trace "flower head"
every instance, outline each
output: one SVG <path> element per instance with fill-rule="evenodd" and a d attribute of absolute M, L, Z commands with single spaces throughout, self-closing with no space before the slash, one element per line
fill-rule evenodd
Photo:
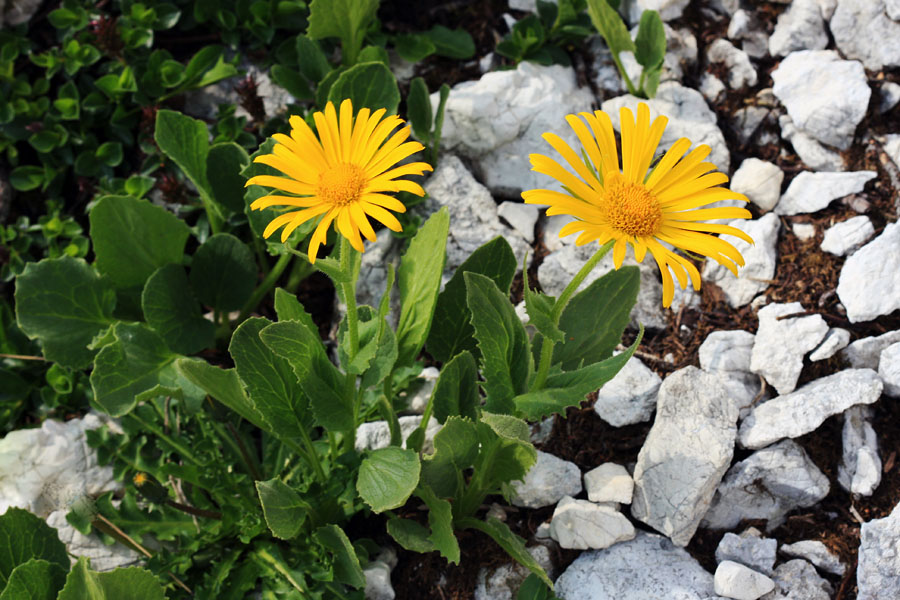
<path fill-rule="evenodd" d="M 416 162 L 394 167 L 396 163 L 423 149 L 423 144 L 408 141 L 409 127 L 394 131 L 405 122 L 395 115 L 385 117 L 386 110 L 362 108 L 354 119 L 352 103 L 348 98 L 341 103 L 339 113 L 330 101 L 323 110 L 313 113 L 317 136 L 300 116 L 290 117 L 291 135 L 275 134 L 274 153 L 258 156 L 255 161 L 275 168 L 286 176 L 258 175 L 248 180 L 246 184 L 272 187 L 290 195 L 266 195 L 251 203 L 252 210 L 275 206 L 297 208 L 273 218 L 262 235 L 267 238 L 282 226 L 281 241 L 285 241 L 298 226 L 313 218 L 320 218 L 309 242 L 308 256 L 313 263 L 320 245 L 324 242 L 329 226 L 334 222 L 338 232 L 346 238 L 357 251 L 365 251 L 360 234 L 373 242 L 377 238 L 368 217 L 372 217 L 394 231 L 401 231 L 401 224 L 390 211 L 405 212 L 404 203 L 386 194 L 404 191 L 423 196 L 425 191 L 418 183 L 397 178 L 409 175 L 420 175 L 433 168 L 425 162 Z"/>
<path fill-rule="evenodd" d="M 665 117 L 659 116 L 651 123 L 648 105 L 639 103 L 636 118 L 628 108 L 621 108 L 621 164 L 610 117 L 604 112 L 582 113 L 565 117 L 583 147 L 584 160 L 556 134 L 546 133 L 542 136 L 568 163 L 574 174 L 549 157 L 538 154 L 530 155 L 533 170 L 559 180 L 567 193 L 543 189 L 522 192 L 525 203 L 550 205 L 547 215 L 568 214 L 577 219 L 561 228 L 560 237 L 580 232 L 575 244 L 580 245 L 595 241 L 602 245 L 612 240 L 614 266 L 620 268 L 629 243 L 633 246 L 636 260 L 641 262 L 649 249 L 658 264 L 663 281 L 663 306 L 670 306 L 674 295 L 673 272 L 683 290 L 690 278 L 695 290 L 700 289 L 700 275 L 695 265 L 668 247 L 678 248 L 714 259 L 737 275 L 737 266 L 743 266 L 744 259 L 733 245 L 712 234 L 729 234 L 754 243 L 747 234 L 731 226 L 701 222 L 712 219 L 750 218 L 750 212 L 740 207 L 699 208 L 722 200 L 735 199 L 747 201 L 746 197 L 719 185 L 729 181 L 725 174 L 717 172 L 714 164 L 703 161 L 711 151 L 708 145 L 700 145 L 685 156 L 692 143 L 684 137 L 676 141 L 655 166 L 650 167 L 667 122 Z"/>

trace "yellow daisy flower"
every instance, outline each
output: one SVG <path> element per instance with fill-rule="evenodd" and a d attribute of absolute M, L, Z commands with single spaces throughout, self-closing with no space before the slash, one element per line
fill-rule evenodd
<path fill-rule="evenodd" d="M 692 143 L 686 137 L 677 140 L 652 169 L 651 164 L 667 122 L 667 117 L 659 116 L 651 123 L 648 105 L 639 103 L 636 120 L 628 107 L 620 110 L 622 156 L 621 167 L 611 119 L 605 112 L 579 113 L 584 122 L 572 114 L 565 117 L 581 143 L 586 161 L 556 134 L 546 133 L 542 136 L 569 164 L 574 174 L 549 157 L 538 154 L 530 154 L 532 169 L 558 180 L 568 193 L 543 189 L 522 192 L 525 203 L 550 205 L 547 215 L 568 214 L 577 219 L 561 228 L 560 238 L 581 231 L 575 243 L 580 246 L 596 240 L 601 245 L 613 240 L 613 260 L 617 270 L 622 264 L 629 243 L 633 246 L 636 260 L 641 263 L 648 249 L 658 264 L 663 281 L 663 306 L 668 308 L 674 297 L 673 271 L 682 289 L 686 288 L 689 277 L 695 290 L 700 289 L 700 274 L 694 265 L 664 244 L 714 259 L 737 275 L 737 266 L 744 266 L 744 259 L 733 245 L 712 234 L 729 234 L 754 243 L 747 234 L 731 226 L 701 222 L 712 219 L 751 218 L 750 211 L 737 207 L 697 208 L 728 199 L 748 200 L 745 196 L 720 186 L 729 179 L 711 163 L 702 161 L 710 154 L 710 147 L 702 144 L 685 156 Z"/>
<path fill-rule="evenodd" d="M 354 119 L 352 103 L 347 99 L 341 103 L 339 113 L 330 101 L 323 110 L 313 113 L 318 137 L 300 116 L 290 116 L 291 134 L 274 134 L 276 142 L 272 154 L 258 156 L 255 161 L 275 168 L 286 176 L 261 175 L 250 178 L 245 185 L 260 185 L 274 188 L 291 195 L 268 195 L 253 201 L 251 209 L 262 209 L 273 206 L 300 208 L 275 217 L 262 233 L 266 239 L 282 226 L 281 241 L 285 242 L 296 228 L 308 220 L 321 217 L 310 239 L 307 255 L 314 264 L 319 247 L 325 240 L 329 226 L 334 222 L 337 230 L 359 252 L 365 251 L 360 234 L 375 242 L 376 236 L 368 217 L 372 217 L 394 231 L 401 231 L 401 224 L 390 211 L 405 212 L 406 208 L 398 199 L 385 194 L 406 191 L 423 197 L 425 191 L 419 184 L 397 178 L 409 175 L 420 175 L 433 169 L 428 163 L 416 162 L 395 167 L 396 163 L 423 149 L 423 144 L 407 140 L 410 134 L 409 126 L 393 132 L 405 122 L 395 115 L 385 117 L 385 108 L 373 112 L 363 107 Z"/>

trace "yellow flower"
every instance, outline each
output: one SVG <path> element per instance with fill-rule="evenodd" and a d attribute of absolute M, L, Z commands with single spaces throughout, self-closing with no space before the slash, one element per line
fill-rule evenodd
<path fill-rule="evenodd" d="M 633 246 L 636 260 L 641 263 L 648 249 L 658 264 L 663 281 L 663 306 L 668 308 L 674 296 L 673 271 L 683 290 L 690 278 L 696 291 L 700 289 L 700 275 L 695 265 L 663 244 L 713 258 L 737 275 L 737 266 L 744 266 L 744 259 L 733 245 L 712 234 L 722 233 L 736 236 L 752 244 L 753 240 L 745 233 L 731 226 L 701 222 L 712 219 L 750 218 L 751 214 L 746 209 L 737 207 L 697 208 L 728 199 L 748 200 L 745 196 L 718 185 L 728 182 L 726 174 L 715 172 L 715 164 L 703 161 L 710 152 L 709 146 L 702 144 L 685 156 L 692 143 L 684 137 L 676 141 L 653 169 L 651 164 L 667 122 L 664 116 L 657 117 L 651 124 L 649 107 L 642 102 L 638 107 L 636 120 L 628 108 L 620 110 L 622 153 L 621 168 L 611 119 L 605 112 L 579 113 L 587 125 L 572 114 L 565 117 L 580 141 L 587 160 L 583 160 L 557 135 L 547 132 L 542 136 L 570 165 L 574 174 L 552 159 L 540 154 L 530 154 L 532 169 L 558 180 L 568 193 L 543 189 L 522 192 L 525 203 L 550 205 L 547 215 L 568 214 L 577 219 L 561 228 L 560 238 L 580 231 L 576 244 L 580 246 L 596 240 L 601 245 L 614 239 L 613 256 L 615 268 L 621 267 L 629 243 Z"/>
<path fill-rule="evenodd" d="M 275 168 L 286 176 L 261 175 L 250 178 L 245 184 L 272 187 L 291 195 L 268 195 L 253 201 L 251 209 L 279 206 L 300 208 L 274 217 L 262 235 L 267 238 L 282 226 L 281 239 L 284 243 L 296 228 L 310 219 L 321 217 L 309 242 L 308 257 L 313 262 L 332 222 L 357 251 L 364 252 L 360 233 L 370 241 L 376 241 L 376 235 L 367 217 L 372 217 L 394 231 L 401 231 L 401 224 L 389 210 L 402 213 L 406 210 L 402 202 L 386 194 L 404 191 L 423 196 L 425 191 L 418 183 L 396 178 L 411 175 L 420 175 L 433 169 L 428 163 L 417 162 L 394 167 L 396 163 L 423 149 L 422 143 L 406 141 L 410 133 L 408 126 L 394 132 L 405 121 L 394 115 L 384 118 L 385 108 L 373 112 L 363 107 L 354 119 L 351 100 L 342 101 L 339 114 L 330 101 L 324 110 L 313 113 L 318 137 L 300 116 L 290 116 L 291 135 L 275 134 L 276 143 L 271 154 L 258 156 L 255 161 Z"/>

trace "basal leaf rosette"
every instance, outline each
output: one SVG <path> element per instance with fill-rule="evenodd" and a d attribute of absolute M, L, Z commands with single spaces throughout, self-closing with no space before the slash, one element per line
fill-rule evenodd
<path fill-rule="evenodd" d="M 674 250 L 679 249 L 710 258 L 725 266 L 737 277 L 737 267 L 745 265 L 743 257 L 733 245 L 713 234 L 730 234 L 753 244 L 753 240 L 743 231 L 728 225 L 704 222 L 709 220 L 751 218 L 750 211 L 740 207 L 701 208 L 720 201 L 734 199 L 747 201 L 746 197 L 720 185 L 728 182 L 728 176 L 716 170 L 716 165 L 703 161 L 710 154 L 710 146 L 700 145 L 686 155 L 692 144 L 688 138 L 678 139 L 655 165 L 651 166 L 667 122 L 667 117 L 659 116 L 651 122 L 648 104 L 639 103 L 636 116 L 627 108 L 621 108 L 621 161 L 610 116 L 601 111 L 566 116 L 582 147 L 582 159 L 561 137 L 547 132 L 542 136 L 569 164 L 571 172 L 550 157 L 531 153 L 532 170 L 550 176 L 561 183 L 565 192 L 541 189 L 522 192 L 525 203 L 548 205 L 547 215 L 567 214 L 577 219 L 561 228 L 560 238 L 580 231 L 575 243 L 579 246 L 595 241 L 602 245 L 612 240 L 614 265 L 621 268 L 629 243 L 633 246 L 636 260 L 641 263 L 649 249 L 659 267 L 663 284 L 663 307 L 669 307 L 674 297 L 673 272 L 682 290 L 691 281 L 695 290 L 700 289 L 700 273 L 694 264 Z"/>

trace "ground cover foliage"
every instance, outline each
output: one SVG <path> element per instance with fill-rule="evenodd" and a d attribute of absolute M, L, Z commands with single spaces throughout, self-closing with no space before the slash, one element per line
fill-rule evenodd
<path fill-rule="evenodd" d="M 249 75 L 238 86 L 243 114 L 227 103 L 205 121 L 183 113 L 187 95 L 258 67 L 295 100 L 288 109 L 314 125 L 311 113 L 350 98 L 355 106 L 398 113 L 410 122 L 429 162 L 436 163 L 448 85 L 430 86 L 420 77 L 400 86 L 389 68 L 388 49 L 412 63 L 433 57 L 458 61 L 473 57 L 476 43 L 467 31 L 437 25 L 417 31 L 387 32 L 378 20 L 378 1 L 109 2 L 51 2 L 29 22 L 0 30 L 0 143 L 12 192 L 3 197 L 0 400 L 0 428 L 7 431 L 96 409 L 118 419 L 122 431 L 106 428 L 88 433 L 89 442 L 124 485 L 120 492 L 70 499 L 69 523 L 80 531 L 137 549 L 146 559 L 143 567 L 96 574 L 84 559 L 71 568 L 52 529 L 20 510 L 0 516 L 2 535 L 19 540 L 26 525 L 36 538 L 31 551 L 0 558 L 0 597 L 17 598 L 17 587 L 44 582 L 33 598 L 114 597 L 119 589 L 139 589 L 149 597 L 242 598 L 255 591 L 265 597 L 362 598 L 363 568 L 375 556 L 386 531 L 401 547 L 461 561 L 458 535 L 486 535 L 533 573 L 525 592 L 547 598 L 551 581 L 505 522 L 483 516 L 482 505 L 489 495 L 508 494 L 510 481 L 522 478 L 536 459 L 527 423 L 573 407 L 615 375 L 641 342 L 614 356 L 638 293 L 638 269 L 627 267 L 604 276 L 577 294 L 555 298 L 523 286 L 532 327 L 525 329 L 509 300 L 517 263 L 505 239 L 484 240 L 441 291 L 449 214 L 441 210 L 425 221 L 400 215 L 407 247 L 377 306 L 354 305 L 360 256 L 332 231 L 326 242 L 331 254 L 311 265 L 302 251 L 315 223 L 298 227 L 285 243 L 261 236 L 276 210 L 250 211 L 249 204 L 267 192 L 244 181 L 275 171 L 252 159 L 273 151 L 272 133 L 287 130 L 287 114 L 268 115 Z M 568 61 L 564 47 L 587 37 L 592 22 L 611 41 L 624 27 L 604 1 L 541 3 L 540 24 L 512 31 L 497 53 L 518 60 Z M 298 298 L 315 269 L 329 278 L 348 311 L 332 339 L 322 340 L 321 324 Z M 426 361 L 444 363 L 421 425 L 402 443 L 398 414 Z M 647 72 L 635 89 L 652 96 L 664 53 L 652 15 L 641 26 L 638 59 Z M 390 445 L 369 449 L 356 445 L 358 425 L 380 419 L 388 423 Z M 428 507 L 420 519 L 399 511 L 410 501 Z M 396 328 L 387 320 L 393 294 L 401 306 Z M 444 428 L 426 442 L 426 426 L 432 414 Z M 406 207 L 419 199 L 400 193 Z"/>

